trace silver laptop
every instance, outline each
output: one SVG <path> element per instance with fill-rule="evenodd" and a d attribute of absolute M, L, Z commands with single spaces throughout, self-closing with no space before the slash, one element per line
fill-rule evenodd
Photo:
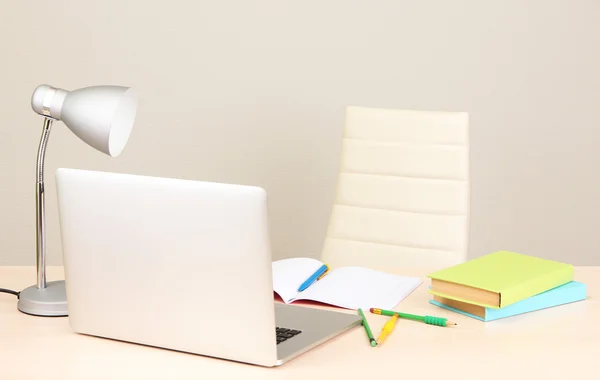
<path fill-rule="evenodd" d="M 361 318 L 355 313 L 286 305 L 274 302 L 266 192 L 259 187 L 58 168 L 56 175 L 60 224 L 70 325 L 75 332 L 90 335 L 264 366 L 277 366 L 361 324 Z"/>

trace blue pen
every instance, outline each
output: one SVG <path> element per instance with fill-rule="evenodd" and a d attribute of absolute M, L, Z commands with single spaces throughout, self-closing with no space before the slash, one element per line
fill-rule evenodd
<path fill-rule="evenodd" d="M 325 264 L 322 266 L 312 275 L 303 283 L 301 285 L 297 291 L 301 292 L 307 288 L 320 278 L 329 268 L 327 264 Z"/>

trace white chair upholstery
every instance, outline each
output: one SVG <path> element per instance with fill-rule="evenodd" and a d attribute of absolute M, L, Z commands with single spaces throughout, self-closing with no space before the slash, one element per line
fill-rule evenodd
<path fill-rule="evenodd" d="M 468 113 L 454 112 L 431 112 L 355 107 L 348 107 L 346 116 L 337 189 L 321 259 L 333 266 L 356 265 L 377 268 L 388 266 L 405 267 L 444 267 L 466 261 L 468 250 L 470 194 L 469 145 Z"/>

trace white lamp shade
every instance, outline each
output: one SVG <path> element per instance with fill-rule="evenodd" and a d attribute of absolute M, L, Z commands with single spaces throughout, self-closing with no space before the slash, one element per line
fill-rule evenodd
<path fill-rule="evenodd" d="M 92 86 L 68 92 L 64 90 L 42 85 L 35 90 L 32 99 L 32 107 L 37 113 L 63 121 L 72 132 L 89 145 L 102 152 L 114 157 L 119 155 L 124 148 L 130 136 L 136 115 L 137 103 L 137 95 L 133 89 L 120 86 Z"/>

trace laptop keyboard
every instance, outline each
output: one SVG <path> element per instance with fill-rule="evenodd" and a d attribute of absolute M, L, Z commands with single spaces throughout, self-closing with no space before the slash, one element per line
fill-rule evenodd
<path fill-rule="evenodd" d="M 301 333 L 301 331 L 297 330 L 278 327 L 276 327 L 276 330 L 277 344 L 281 343 L 287 340 L 292 338 L 297 335 Z"/>

